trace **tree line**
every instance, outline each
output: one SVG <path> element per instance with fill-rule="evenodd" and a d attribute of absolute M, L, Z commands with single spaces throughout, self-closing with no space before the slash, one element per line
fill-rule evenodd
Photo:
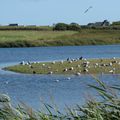
<path fill-rule="evenodd" d="M 63 31 L 68 30 L 78 31 L 82 28 L 81 27 L 79 24 L 75 23 L 68 24 L 64 23 L 58 23 L 54 25 L 53 30 Z"/>

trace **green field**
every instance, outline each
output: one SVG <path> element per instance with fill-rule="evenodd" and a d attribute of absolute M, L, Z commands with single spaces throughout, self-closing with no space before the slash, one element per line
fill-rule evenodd
<path fill-rule="evenodd" d="M 115 59 L 117 60 L 111 59 L 89 59 L 87 60 L 73 60 L 65 61 L 53 62 L 37 63 L 33 63 L 21 65 L 22 64 L 9 67 L 3 69 L 7 70 L 21 73 L 34 74 L 71 74 L 75 75 L 86 74 L 120 74 L 120 59 Z"/>
<path fill-rule="evenodd" d="M 119 44 L 120 42 L 120 30 L 108 30 L 100 29 L 102 30 L 96 29 L 98 30 L 90 29 L 82 29 L 82 30 L 78 32 L 79 31 L 60 31 L 44 30 L 40 31 L 34 30 L 0 30 L 0 47 L 29 47 L 46 46 L 66 46 L 83 45 L 100 45 L 115 44 Z"/>

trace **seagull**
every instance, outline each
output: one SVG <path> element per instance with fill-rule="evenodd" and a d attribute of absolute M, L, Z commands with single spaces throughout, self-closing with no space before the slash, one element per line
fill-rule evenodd
<path fill-rule="evenodd" d="M 67 80 L 70 80 L 72 78 L 68 77 Z"/>
<path fill-rule="evenodd" d="M 6 81 L 5 84 L 8 84 L 10 82 Z"/>
<path fill-rule="evenodd" d="M 54 81 L 57 82 L 59 82 L 59 80 Z"/>
<path fill-rule="evenodd" d="M 89 8 L 85 10 L 84 14 L 88 12 L 91 8 L 93 8 L 91 5 Z"/>
<path fill-rule="evenodd" d="M 76 75 L 79 76 L 82 74 L 78 72 L 77 71 Z"/>

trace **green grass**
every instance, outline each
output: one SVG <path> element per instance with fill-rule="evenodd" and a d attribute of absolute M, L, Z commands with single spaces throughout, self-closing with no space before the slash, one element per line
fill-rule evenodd
<path fill-rule="evenodd" d="M 77 32 L 71 31 L 63 31 L 59 32 L 55 31 L 0 31 L 0 47 L 23 47 L 38 46 L 47 46 L 54 43 L 53 40 L 57 38 L 58 37 L 66 35 L 71 35 Z"/>
<path fill-rule="evenodd" d="M 60 36 L 67 35 L 71 35 L 77 32 L 69 31 L 60 31 L 62 32 L 53 31 L 55 32 L 51 31 L 0 31 L 0 42 L 4 42 L 9 41 L 9 42 L 11 41 L 15 42 L 16 41 L 20 41 L 21 39 L 21 42 L 25 40 L 28 41 L 36 41 L 49 40 L 47 41 L 52 40 Z"/>
<path fill-rule="evenodd" d="M 76 103 L 75 107 L 73 108 L 67 107 L 63 114 L 57 107 L 54 107 L 57 105 L 51 105 L 44 103 L 43 102 L 44 108 L 44 112 L 42 108 L 41 107 L 39 111 L 31 108 L 24 104 L 20 104 L 16 107 L 12 106 L 10 102 L 1 102 L 2 107 L 3 106 L 0 110 L 0 119 L 3 120 L 120 120 L 120 99 L 118 94 L 116 93 L 120 91 L 120 86 L 109 86 L 99 80 L 95 78 L 97 82 L 97 85 L 87 85 L 91 88 L 96 90 L 99 96 L 100 98 L 101 96 L 101 100 L 97 100 L 97 99 L 94 95 L 94 98 L 90 99 L 89 98 L 83 106 L 81 106 Z"/>
<path fill-rule="evenodd" d="M 69 61 L 64 61 L 63 63 L 59 62 L 55 62 L 55 64 L 51 63 L 53 62 L 37 63 L 31 63 L 31 65 L 19 65 L 11 66 L 3 69 L 7 70 L 21 73 L 34 74 L 50 74 L 48 73 L 52 72 L 52 74 L 72 74 L 76 75 L 77 73 L 84 74 L 120 74 L 120 59 L 115 59 L 117 60 L 111 59 L 89 59 L 87 60 L 89 62 L 88 66 L 84 66 L 83 63 L 87 61 L 85 60 L 80 60 L 74 61 L 73 60 L 71 64 Z M 113 63 L 112 66 L 109 66 L 110 63 Z M 74 67 L 72 69 L 74 70 L 69 70 L 72 68 L 70 67 Z M 64 69 L 67 69 L 67 71 L 64 71 Z M 86 68 L 89 71 L 85 71 Z M 113 62 L 117 61 L 117 63 L 115 63 Z M 111 72 L 109 71 L 113 70 L 113 72 Z M 95 64 L 97 63 L 98 65 Z"/>
<path fill-rule="evenodd" d="M 43 31 L 49 31 L 53 29 L 53 27 L 49 26 L 38 26 L 32 25 L 24 26 L 20 25 L 22 26 L 0 26 L 0 30 L 5 30 L 3 31 L 10 30 L 26 30 L 30 31 L 30 30 Z"/>
<path fill-rule="evenodd" d="M 72 45 L 70 46 L 79 45 L 98 45 L 115 44 L 120 44 L 120 30 L 103 30 L 96 29 L 98 30 L 90 29 L 82 29 L 82 30 L 78 32 L 79 31 L 55 31 L 49 30 L 47 31 L 43 30 L 45 31 L 27 30 L 0 30 L 0 47 L 28 47 L 45 46 L 67 46 Z"/>

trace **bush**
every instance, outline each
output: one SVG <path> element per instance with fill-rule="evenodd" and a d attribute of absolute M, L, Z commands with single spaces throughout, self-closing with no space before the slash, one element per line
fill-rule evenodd
<path fill-rule="evenodd" d="M 80 25 L 76 23 L 70 23 L 72 24 L 68 25 L 68 28 L 66 29 L 71 30 L 77 31 L 81 29 Z"/>
<path fill-rule="evenodd" d="M 62 23 L 57 23 L 53 29 L 54 30 L 56 30 L 61 31 L 59 30 L 63 31 L 66 30 L 79 31 L 81 28 L 79 24 L 75 23 L 68 24 Z"/>
<path fill-rule="evenodd" d="M 120 25 L 120 21 L 115 21 L 117 22 L 113 22 L 112 25 L 115 26 L 113 25 L 117 26 L 115 25 Z"/>
<path fill-rule="evenodd" d="M 57 23 L 54 28 L 54 30 L 62 31 L 67 30 L 68 25 L 64 23 Z"/>

